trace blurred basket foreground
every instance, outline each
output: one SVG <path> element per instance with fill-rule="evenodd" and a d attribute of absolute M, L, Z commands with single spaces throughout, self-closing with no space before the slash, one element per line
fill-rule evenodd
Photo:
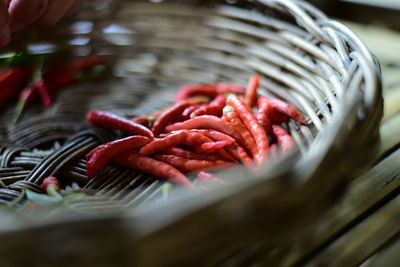
<path fill-rule="evenodd" d="M 0 255 L 11 262 L 22 264 L 26 261 L 10 251 L 21 246 L 37 249 L 25 251 L 28 259 L 49 264 L 60 258 L 68 265 L 67 254 L 90 263 L 110 264 L 131 262 L 146 266 L 233 264 L 229 259 L 234 254 L 245 250 L 247 257 L 264 258 L 273 246 L 288 243 L 313 224 L 335 200 L 348 182 L 368 166 L 378 147 L 379 133 L 378 123 L 382 115 L 381 83 L 378 63 L 359 39 L 345 26 L 332 20 L 305 2 L 284 0 L 240 1 L 230 4 L 220 1 L 164 1 L 157 3 L 142 1 L 89 1 L 72 21 L 44 34 L 41 41 L 54 42 L 68 42 L 77 56 L 92 52 L 110 56 L 115 64 L 115 76 L 107 81 L 75 86 L 60 93 L 54 106 L 50 110 L 33 109 L 16 125 L 10 124 L 12 106 L 1 114 L 1 139 L 3 144 L 0 173 L 4 185 L 0 190 L 0 199 L 7 203 L 17 198 L 24 186 L 36 191 L 42 180 L 49 175 L 63 176 L 66 190 L 77 189 L 92 193 L 96 198 L 74 205 L 78 211 L 114 211 L 123 209 L 126 213 L 95 218 L 76 216 L 21 229 L 11 232 L 9 226 L 4 226 L 3 238 L 8 245 L 0 248 Z M 128 117 L 148 113 L 172 103 L 175 91 L 182 85 L 188 83 L 232 82 L 244 86 L 249 76 L 256 72 L 262 74 L 261 93 L 283 99 L 297 107 L 308 119 L 310 125 L 302 126 L 292 122 L 287 125 L 299 148 L 298 152 L 270 163 L 257 175 L 237 170 L 221 174 L 236 181 L 229 185 L 195 193 L 177 189 L 164 205 L 158 202 L 162 182 L 135 172 L 112 166 L 91 180 L 85 176 L 84 155 L 95 146 L 116 137 L 110 133 L 95 128 L 82 130 L 86 112 L 92 108 L 111 111 Z M 35 148 L 53 143 L 54 152 L 44 155 L 36 153 Z M 79 228 L 88 230 L 78 241 L 74 234 Z M 62 238 L 62 244 L 52 247 L 57 238 Z M 49 253 L 58 257 L 46 258 Z"/>

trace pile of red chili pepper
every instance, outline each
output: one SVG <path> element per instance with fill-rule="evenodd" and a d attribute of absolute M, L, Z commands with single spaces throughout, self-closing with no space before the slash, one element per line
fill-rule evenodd
<path fill-rule="evenodd" d="M 23 53 L 20 53 L 15 56 L 4 70 L 0 74 L 0 107 L 5 103 L 19 94 L 19 100 L 17 107 L 15 120 L 20 115 L 24 107 L 36 97 L 38 97 L 43 105 L 47 107 L 51 106 L 54 93 L 59 89 L 72 84 L 77 81 L 82 73 L 97 65 L 104 64 L 104 58 L 97 55 L 92 55 L 75 59 L 67 63 L 60 66 L 49 68 L 42 68 L 43 64 L 37 64 L 37 57 Z"/>
<path fill-rule="evenodd" d="M 119 165 L 133 168 L 160 178 L 169 180 L 193 188 L 194 186 L 186 174 L 197 174 L 198 179 L 204 181 L 223 182 L 211 172 L 240 164 L 255 172 L 266 162 L 267 158 L 291 150 L 295 145 L 290 134 L 279 125 L 291 119 L 301 124 L 307 124 L 306 120 L 298 110 L 282 100 L 258 95 L 257 90 L 259 86 L 259 75 L 254 75 L 250 79 L 246 89 L 230 84 L 210 84 L 186 85 L 177 92 L 174 105 L 149 115 L 144 115 L 128 119 L 123 118 L 108 112 L 93 110 L 88 113 L 87 119 L 90 124 L 122 131 L 131 136 L 98 146 L 87 154 L 87 177 L 93 177 L 110 162 L 114 161 Z"/>

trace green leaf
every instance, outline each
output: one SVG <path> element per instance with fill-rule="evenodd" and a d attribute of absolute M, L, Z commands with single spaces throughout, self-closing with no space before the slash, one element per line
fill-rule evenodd
<path fill-rule="evenodd" d="M 54 205 L 61 202 L 64 199 L 61 197 L 54 197 L 43 194 L 39 194 L 29 190 L 26 190 L 26 194 L 28 199 L 39 204 L 39 205 L 48 206 Z"/>

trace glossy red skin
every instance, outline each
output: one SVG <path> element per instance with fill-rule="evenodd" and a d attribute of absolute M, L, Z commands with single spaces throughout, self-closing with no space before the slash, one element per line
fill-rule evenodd
<path fill-rule="evenodd" d="M 150 157 L 144 156 L 137 153 L 133 152 L 128 154 L 120 154 L 116 159 L 117 163 L 122 166 L 128 166 L 143 172 L 153 175 L 158 178 L 163 179 L 167 179 L 173 182 L 181 184 L 190 188 L 194 189 L 195 187 L 191 181 L 182 173 L 177 169 L 169 164 Z"/>
<path fill-rule="evenodd" d="M 293 139 L 284 129 L 276 125 L 272 125 L 273 132 L 277 139 L 277 141 L 280 147 L 280 149 L 282 153 L 286 153 L 294 148 L 295 146 Z"/>
<path fill-rule="evenodd" d="M 57 178 L 53 176 L 51 176 L 44 179 L 41 185 L 41 188 L 42 192 L 47 193 L 47 187 L 52 184 L 54 184 L 56 187 L 57 191 L 59 191 L 61 187 L 60 186 L 59 182 Z"/>
<path fill-rule="evenodd" d="M 243 123 L 252 135 L 254 138 L 257 147 L 257 151 L 254 158 L 258 166 L 261 166 L 267 157 L 269 144 L 267 134 L 263 128 L 258 122 L 250 107 L 241 99 L 237 97 L 231 97 L 228 102 L 229 106 L 230 104 L 238 114 Z"/>
<path fill-rule="evenodd" d="M 252 108 L 253 107 L 257 104 L 257 88 L 258 90 L 260 76 L 256 74 L 250 78 L 246 89 L 245 98 L 246 103 Z"/>
<path fill-rule="evenodd" d="M 131 136 L 126 138 L 110 142 L 97 147 L 87 154 L 88 160 L 86 167 L 86 175 L 89 177 L 93 177 L 103 168 L 119 154 L 127 151 L 131 151 L 142 147 L 151 142 L 150 138 L 142 136 Z"/>
<path fill-rule="evenodd" d="M 154 137 L 153 133 L 149 129 L 144 126 L 127 119 L 123 118 L 111 113 L 95 110 L 91 110 L 87 116 L 87 121 L 91 124 L 107 128 L 116 129 L 129 133 L 139 135 L 145 136 L 150 138 Z"/>
<path fill-rule="evenodd" d="M 186 85 L 181 88 L 177 93 L 175 98 L 175 102 L 178 102 L 186 99 L 192 96 L 199 95 L 214 97 L 218 95 L 222 95 L 226 93 L 231 93 L 244 94 L 246 89 L 230 84 L 200 84 L 198 85 Z"/>

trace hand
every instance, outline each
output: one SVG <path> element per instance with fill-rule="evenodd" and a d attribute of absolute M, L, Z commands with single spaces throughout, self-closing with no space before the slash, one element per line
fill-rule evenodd
<path fill-rule="evenodd" d="M 71 13 L 77 9 L 84 0 L 0 0 L 0 47 L 6 45 L 10 40 L 10 33 L 16 31 L 28 29 L 47 27 L 51 26 L 58 22 L 63 17 Z"/>

